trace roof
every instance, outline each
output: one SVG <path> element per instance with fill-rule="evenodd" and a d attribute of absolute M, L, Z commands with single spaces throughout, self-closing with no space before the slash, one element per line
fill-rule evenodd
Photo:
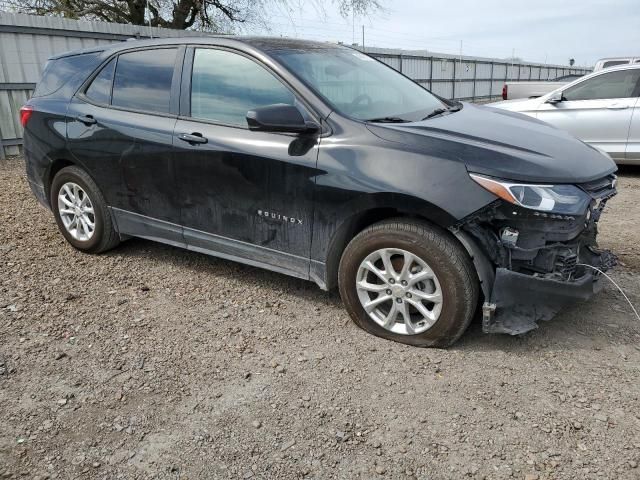
<path fill-rule="evenodd" d="M 636 55 L 626 56 L 612 57 L 602 58 L 597 61 L 596 63 L 611 61 L 625 60 L 629 60 L 637 58 L 640 58 L 640 54 Z"/>
<path fill-rule="evenodd" d="M 640 63 L 632 63 L 634 64 L 615 65 L 617 66 L 607 67 L 588 74 L 594 76 L 597 74 L 600 74 L 604 72 L 608 72 L 615 71 L 625 70 L 640 69 Z"/>
<path fill-rule="evenodd" d="M 279 50 L 300 49 L 309 50 L 341 48 L 347 48 L 334 43 L 276 37 L 261 37 L 218 35 L 210 35 L 206 36 L 197 36 L 140 40 L 133 38 L 123 42 L 67 52 L 49 58 L 54 59 L 75 55 L 106 51 L 114 52 L 137 47 L 190 44 L 231 46 L 235 44 L 240 45 L 246 45 L 265 52 Z"/>

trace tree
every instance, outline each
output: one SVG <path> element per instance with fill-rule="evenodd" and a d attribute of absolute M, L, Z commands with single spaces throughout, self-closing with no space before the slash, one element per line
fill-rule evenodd
<path fill-rule="evenodd" d="M 322 8 L 322 0 L 267 0 L 0 0 L 0 7 L 6 6 L 15 11 L 40 15 L 56 15 L 74 19 L 83 19 L 140 25 L 148 25 L 176 29 L 194 28 L 211 31 L 223 31 L 225 26 L 241 24 L 261 19 L 268 18 L 270 11 L 275 8 L 287 8 L 294 2 L 301 6 L 300 1 Z M 380 0 L 331 0 L 343 16 L 354 14 L 363 15 L 381 8 Z"/>

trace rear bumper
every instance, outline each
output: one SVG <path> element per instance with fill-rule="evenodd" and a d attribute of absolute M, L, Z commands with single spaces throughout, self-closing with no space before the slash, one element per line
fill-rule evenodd
<path fill-rule="evenodd" d="M 50 209 L 49 201 L 48 201 L 44 187 L 44 186 L 39 184 L 32 180 L 33 179 L 28 178 L 28 182 L 31 190 L 40 204 L 44 206 L 49 209 Z"/>
<path fill-rule="evenodd" d="M 584 274 L 575 280 L 566 281 L 523 274 L 503 268 L 497 268 L 490 301 L 483 305 L 483 331 L 487 333 L 504 333 L 514 335 L 522 334 L 537 328 L 537 322 L 550 320 L 564 307 L 587 300 L 603 288 L 602 275 L 588 268 L 584 268 Z M 593 266 L 602 270 L 606 270 L 615 264 L 615 258 L 610 252 L 604 251 L 594 255 Z"/>

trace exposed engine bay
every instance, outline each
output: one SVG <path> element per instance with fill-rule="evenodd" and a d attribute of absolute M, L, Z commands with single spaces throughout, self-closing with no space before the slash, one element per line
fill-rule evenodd
<path fill-rule="evenodd" d="M 616 194 L 616 177 L 612 174 L 602 179 L 578 186 L 590 196 L 587 207 L 579 215 L 537 211 L 498 200 L 459 223 L 452 230 L 470 252 L 479 274 L 485 299 L 483 306 L 483 330 L 487 333 L 521 334 L 536 328 L 538 321 L 551 319 L 561 308 L 577 301 L 588 299 L 601 288 L 601 273 L 616 265 L 616 258 L 611 252 L 599 249 L 597 243 L 597 224 L 608 200 Z"/>

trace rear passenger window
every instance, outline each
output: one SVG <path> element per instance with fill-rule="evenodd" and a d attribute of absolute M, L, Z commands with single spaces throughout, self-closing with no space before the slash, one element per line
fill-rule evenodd
<path fill-rule="evenodd" d="M 168 113 L 170 108 L 170 94 L 177 49 L 158 49 L 139 51 L 122 54 L 118 57 L 113 85 L 112 105 L 137 110 Z"/>
<path fill-rule="evenodd" d="M 109 104 L 110 102 L 112 82 L 115 64 L 115 59 L 112 59 L 100 72 L 94 79 L 85 94 L 88 97 L 92 100 L 98 103 Z"/>

